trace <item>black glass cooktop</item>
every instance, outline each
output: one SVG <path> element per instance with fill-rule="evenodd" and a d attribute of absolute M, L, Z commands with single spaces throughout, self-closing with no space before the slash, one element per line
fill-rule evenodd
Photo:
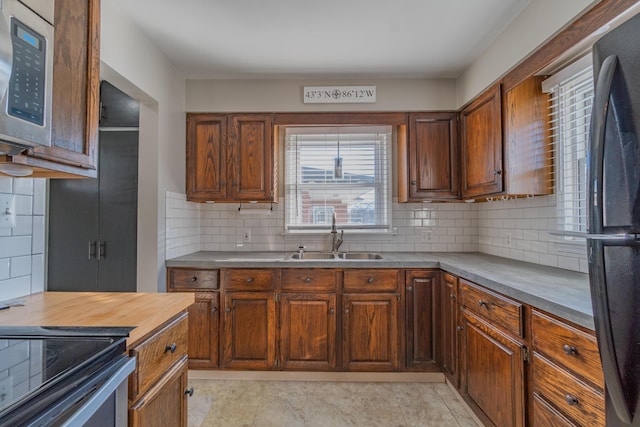
<path fill-rule="evenodd" d="M 125 353 L 126 349 L 125 339 L 132 328 L 51 328 L 29 327 L 8 327 L 0 326 L 0 426 L 4 416 L 29 401 L 47 402 L 46 400 L 65 393 L 65 388 L 71 389 L 86 376 L 93 374 L 109 363 L 116 357 Z"/>

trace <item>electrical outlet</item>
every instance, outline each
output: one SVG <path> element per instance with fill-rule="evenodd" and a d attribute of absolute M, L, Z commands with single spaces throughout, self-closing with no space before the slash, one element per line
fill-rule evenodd
<path fill-rule="evenodd" d="M 0 407 L 4 407 L 13 400 L 13 380 L 12 376 L 8 376 L 0 379 Z"/>
<path fill-rule="evenodd" d="M 421 236 L 422 242 L 428 242 L 432 241 L 432 231 L 430 230 L 422 230 Z"/>
<path fill-rule="evenodd" d="M 511 234 L 507 232 L 505 240 L 507 248 L 512 246 L 512 241 Z"/>
<path fill-rule="evenodd" d="M 245 229 L 243 235 L 243 239 L 242 237 L 243 242 L 247 242 L 245 243 L 251 242 L 251 230 L 249 229 Z"/>

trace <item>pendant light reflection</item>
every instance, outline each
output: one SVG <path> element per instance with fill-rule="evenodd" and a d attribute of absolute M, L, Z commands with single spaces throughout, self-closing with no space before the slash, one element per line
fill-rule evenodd
<path fill-rule="evenodd" d="M 335 179 L 339 179 L 343 178 L 342 157 L 340 157 L 340 132 L 338 127 L 337 142 L 337 155 L 334 159 L 334 177 Z"/>

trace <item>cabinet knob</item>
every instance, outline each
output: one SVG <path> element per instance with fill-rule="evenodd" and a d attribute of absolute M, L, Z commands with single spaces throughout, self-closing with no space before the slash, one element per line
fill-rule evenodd
<path fill-rule="evenodd" d="M 195 282 L 197 281 L 197 277 L 195 276 L 194 276 L 190 278 L 191 282 Z"/>
<path fill-rule="evenodd" d="M 572 355 L 574 356 L 578 354 L 578 352 L 576 348 L 567 344 L 566 343 L 563 347 L 564 352 L 568 355 Z"/>
<path fill-rule="evenodd" d="M 247 277 L 249 278 L 246 278 L 246 282 L 249 283 L 251 283 L 255 280 L 251 277 Z"/>
<path fill-rule="evenodd" d="M 494 170 L 493 173 L 494 175 L 498 175 L 498 176 L 502 174 L 502 171 L 500 170 Z"/>
<path fill-rule="evenodd" d="M 407 291 L 412 291 L 413 290 L 412 286 L 408 286 L 407 289 Z"/>
<path fill-rule="evenodd" d="M 479 300 L 478 302 L 479 306 L 484 307 L 488 307 L 488 303 L 487 302 L 483 300 Z"/>
<path fill-rule="evenodd" d="M 415 181 L 411 181 L 411 185 L 417 185 L 417 181 L 413 180 Z"/>
<path fill-rule="evenodd" d="M 574 406 L 579 404 L 578 398 L 575 396 L 568 394 L 565 397 L 566 403 L 571 406 Z"/>
<path fill-rule="evenodd" d="M 458 326 L 456 327 L 457 331 L 462 331 L 463 329 L 463 327 L 462 326 Z"/>
<path fill-rule="evenodd" d="M 307 283 L 309 283 L 313 280 L 309 277 L 308 277 L 303 280 Z"/>
<path fill-rule="evenodd" d="M 335 313 L 335 309 L 331 308 L 329 311 L 330 314 L 334 314 Z"/>
<path fill-rule="evenodd" d="M 231 308 L 230 307 L 226 307 L 225 311 L 227 312 L 227 313 L 231 311 Z"/>
<path fill-rule="evenodd" d="M 192 387 L 190 388 L 189 388 L 184 391 L 184 395 L 187 396 L 192 397 L 194 392 L 194 388 Z"/>
<path fill-rule="evenodd" d="M 450 294 L 449 298 L 452 300 L 455 300 L 456 298 L 455 294 Z"/>
<path fill-rule="evenodd" d="M 372 277 L 371 277 L 366 281 L 370 284 L 374 282 L 374 278 Z"/>
<path fill-rule="evenodd" d="M 166 345 L 165 349 L 165 353 L 170 352 L 174 354 L 177 348 L 177 347 L 176 343 L 173 343 L 169 345 Z"/>
<path fill-rule="evenodd" d="M 212 314 L 213 313 L 217 312 L 217 307 L 215 306 L 213 306 L 211 310 Z"/>
<path fill-rule="evenodd" d="M 344 313 L 347 314 L 349 313 L 349 309 L 345 309 Z"/>

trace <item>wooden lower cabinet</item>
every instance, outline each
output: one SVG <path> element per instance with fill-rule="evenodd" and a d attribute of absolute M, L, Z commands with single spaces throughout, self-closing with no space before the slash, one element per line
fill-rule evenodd
<path fill-rule="evenodd" d="M 280 366 L 284 369 L 309 370 L 334 370 L 336 366 L 336 337 L 337 333 L 336 310 L 336 293 L 284 293 L 279 295 L 280 311 L 280 326 L 279 330 L 280 338 Z"/>
<path fill-rule="evenodd" d="M 342 295 L 342 311 L 343 335 L 342 340 L 344 369 L 351 371 L 396 371 L 399 366 L 399 349 L 398 316 L 399 294 L 373 293 L 358 294 L 348 293 Z"/>
<path fill-rule="evenodd" d="M 406 344 L 406 368 L 412 370 L 440 370 L 440 361 L 442 357 L 439 340 L 440 318 L 440 271 L 412 270 L 405 273 L 405 322 Z"/>
<path fill-rule="evenodd" d="M 187 357 L 185 356 L 177 363 L 145 394 L 129 409 L 129 427 L 187 427 L 187 401 L 188 396 L 187 389 Z"/>
<path fill-rule="evenodd" d="M 219 365 L 219 336 L 218 332 L 219 318 L 219 292 L 199 292 L 195 294 L 195 303 L 188 309 L 189 317 L 188 351 L 189 355 L 189 368 L 194 369 L 200 369 L 217 368 Z"/>
<path fill-rule="evenodd" d="M 461 363 L 462 370 L 461 383 L 461 391 L 476 407 L 476 411 L 487 424 L 498 426 L 525 426 L 525 407 L 526 393 L 524 375 L 523 344 L 466 310 L 462 310 Z"/>
<path fill-rule="evenodd" d="M 275 294 L 271 292 L 227 292 L 224 296 L 223 347 L 223 367 L 228 368 L 257 369 L 271 369 L 275 366 L 276 344 L 276 307 Z"/>
<path fill-rule="evenodd" d="M 459 310 L 458 305 L 458 278 L 448 273 L 442 273 L 442 291 L 441 296 L 442 318 L 442 349 L 443 353 L 442 362 L 442 370 L 447 378 L 455 387 L 459 387 L 459 377 L 458 326 L 458 314 Z"/>

